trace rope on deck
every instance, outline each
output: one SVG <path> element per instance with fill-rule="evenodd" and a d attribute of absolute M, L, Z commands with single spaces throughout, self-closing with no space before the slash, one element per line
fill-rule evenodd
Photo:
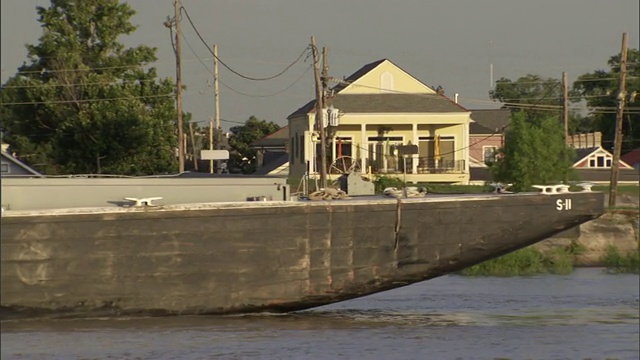
<path fill-rule="evenodd" d="M 328 189 L 323 189 L 313 192 L 308 195 L 308 200 L 334 200 L 349 199 L 347 193 L 339 189 L 327 188 Z"/>

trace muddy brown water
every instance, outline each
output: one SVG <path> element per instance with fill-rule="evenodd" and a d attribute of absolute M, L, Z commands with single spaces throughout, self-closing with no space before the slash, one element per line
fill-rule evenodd
<path fill-rule="evenodd" d="M 216 317 L 210 316 L 111 319 L 2 321 L 1 359 L 496 359 L 640 359 L 639 314 L 639 275 L 610 275 L 597 268 L 578 269 L 567 276 L 551 275 L 507 278 L 447 276 L 380 294 L 297 313 L 281 315 L 272 314 Z"/>

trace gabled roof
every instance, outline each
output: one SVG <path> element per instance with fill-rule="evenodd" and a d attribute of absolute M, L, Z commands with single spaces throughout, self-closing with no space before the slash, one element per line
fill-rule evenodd
<path fill-rule="evenodd" d="M 494 130 L 492 130 L 482 125 L 477 122 L 470 122 L 469 125 L 469 134 L 472 135 L 477 135 L 481 134 L 484 135 L 498 133 Z"/>
<path fill-rule="evenodd" d="M 285 145 L 289 137 L 289 133 L 288 126 L 284 126 L 275 132 L 260 139 L 252 143 L 252 147 L 280 147 Z"/>
<path fill-rule="evenodd" d="M 289 155 L 285 153 L 280 156 L 274 160 L 269 162 L 252 174 L 253 175 L 267 175 L 286 164 L 288 164 L 289 160 Z"/>
<path fill-rule="evenodd" d="M 501 133 L 504 128 L 510 123 L 511 111 L 508 109 L 480 109 L 476 110 L 471 110 L 471 119 L 476 122 L 470 124 L 470 134 L 488 134 Z"/>
<path fill-rule="evenodd" d="M 341 90 L 345 88 L 351 83 L 357 80 L 363 76 L 368 73 L 382 63 L 389 59 L 384 59 L 378 60 L 365 65 L 353 73 L 348 77 L 344 78 L 342 82 L 330 89 L 337 93 L 341 91 Z"/>
<path fill-rule="evenodd" d="M 10 154 L 8 152 L 2 151 L 1 152 L 1 156 L 3 157 L 10 162 L 16 165 L 33 175 L 41 177 L 42 176 L 44 176 L 38 172 Z"/>
<path fill-rule="evenodd" d="M 347 113 L 437 113 L 460 112 L 466 112 L 468 111 L 443 95 L 433 94 L 415 94 L 385 93 L 383 94 L 338 94 L 331 98 L 331 104 L 342 112 Z M 305 115 L 312 111 L 315 106 L 315 100 L 313 100 L 290 115 L 288 118 Z"/>
<path fill-rule="evenodd" d="M 592 147 L 575 149 L 575 153 L 576 155 L 574 160 L 575 160 L 576 164 L 592 154 L 598 151 L 601 148 L 598 146 L 596 147 Z"/>
<path fill-rule="evenodd" d="M 625 154 L 621 156 L 621 160 L 630 165 L 633 166 L 640 164 L 640 148 L 636 148 L 630 152 Z"/>
<path fill-rule="evenodd" d="M 581 162 L 586 158 L 590 156 L 595 153 L 600 152 L 605 153 L 610 155 L 612 154 L 600 146 L 595 146 L 597 147 L 581 148 L 575 149 L 576 156 L 574 160 L 574 166 L 578 165 Z M 624 168 L 633 168 L 629 164 L 621 159 L 620 162 L 620 166 Z"/>
<path fill-rule="evenodd" d="M 344 94 L 339 92 L 354 82 L 366 75 L 384 62 L 391 62 L 386 58 L 366 64 L 331 89 L 334 95 L 329 100 L 333 106 L 344 112 L 369 113 L 416 113 L 439 112 L 467 112 L 469 111 L 446 96 L 438 94 L 412 93 L 405 93 L 401 92 L 393 93 L 367 94 Z M 316 103 L 315 99 L 310 101 L 289 115 L 287 119 L 308 114 L 314 112 Z M 409 73 L 399 68 L 396 64 L 392 64 L 412 78 Z M 414 78 L 417 82 L 421 82 Z"/>

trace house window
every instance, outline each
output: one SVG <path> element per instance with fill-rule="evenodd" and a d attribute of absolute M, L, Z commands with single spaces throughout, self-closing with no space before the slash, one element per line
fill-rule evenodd
<path fill-rule="evenodd" d="M 493 146 L 483 146 L 483 155 L 484 163 L 487 164 L 493 163 L 496 161 L 497 147 Z"/>
<path fill-rule="evenodd" d="M 336 137 L 334 141 L 334 148 L 336 158 L 343 156 L 352 156 L 353 152 L 353 146 L 351 137 Z"/>
<path fill-rule="evenodd" d="M 1 163 L 3 164 L 0 164 L 0 167 L 1 173 L 9 173 L 9 165 L 5 163 Z"/>
<path fill-rule="evenodd" d="M 596 155 L 589 157 L 588 162 L 588 167 L 593 168 L 610 168 L 612 164 L 612 157 L 608 155 L 604 154 L 606 155 Z"/>
<path fill-rule="evenodd" d="M 296 152 L 297 149 L 296 144 L 296 138 L 292 137 L 291 137 L 290 141 L 291 147 L 291 156 L 292 160 L 296 158 L 297 153 Z"/>
<path fill-rule="evenodd" d="M 372 166 L 375 171 L 394 171 L 399 168 L 398 158 L 396 156 L 394 145 L 403 145 L 405 139 L 401 136 L 377 136 L 373 137 L 368 137 L 368 142 L 369 166 Z"/>
<path fill-rule="evenodd" d="M 392 74 L 388 72 L 384 72 L 380 77 L 381 87 L 381 92 L 386 93 L 392 92 L 394 89 L 394 79 Z"/>
<path fill-rule="evenodd" d="M 455 138 L 452 136 L 440 136 L 439 150 L 436 146 L 435 137 L 430 136 L 428 137 L 419 137 L 419 155 L 420 159 L 419 166 L 433 166 L 436 156 L 439 156 L 438 160 L 447 161 L 452 163 L 455 159 Z"/>
<path fill-rule="evenodd" d="M 305 159 L 304 152 L 305 152 L 304 135 L 300 135 L 299 138 L 300 139 L 299 146 L 299 151 L 300 161 L 303 165 L 305 163 Z"/>

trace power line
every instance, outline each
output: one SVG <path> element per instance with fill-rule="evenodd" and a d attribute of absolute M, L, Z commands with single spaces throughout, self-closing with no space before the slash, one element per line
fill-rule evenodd
<path fill-rule="evenodd" d="M 92 85 L 123 85 L 129 83 L 134 83 L 154 82 L 158 79 L 138 79 L 134 80 L 121 80 L 120 82 L 116 81 L 94 82 L 81 83 L 59 84 L 44 84 L 22 85 L 16 85 L 18 86 L 11 85 L 7 86 L 3 86 L 2 89 L 9 89 L 16 88 L 14 89 L 25 88 L 41 88 L 52 87 L 50 88 L 61 87 L 83 86 Z"/>
<path fill-rule="evenodd" d="M 47 69 L 43 68 L 42 70 L 37 70 L 17 71 L 16 74 L 46 73 L 69 72 L 85 71 L 102 70 L 112 69 L 133 68 L 140 68 L 148 64 L 137 64 L 135 65 L 108 66 L 106 67 L 92 67 L 71 69 Z"/>
<path fill-rule="evenodd" d="M 240 77 L 248 80 L 259 81 L 264 81 L 274 79 L 282 75 L 290 69 L 294 65 L 301 60 L 304 55 L 308 52 L 309 48 L 310 47 L 306 46 L 302 53 L 290 64 L 282 71 L 272 76 L 259 78 L 250 76 L 244 75 L 233 69 L 229 66 L 217 56 L 214 53 L 202 36 L 195 25 L 191 19 L 189 14 L 186 8 L 182 5 L 181 9 L 185 14 L 191 26 L 204 45 L 207 49 L 223 66 L 236 75 Z"/>
<path fill-rule="evenodd" d="M 312 67 L 310 65 L 304 72 L 289 85 L 283 89 L 274 93 L 269 94 L 257 95 L 245 93 L 230 86 L 221 81 L 218 82 L 222 85 L 229 90 L 240 95 L 249 97 L 256 98 L 270 97 L 278 95 L 288 90 L 296 84 L 309 72 Z M 193 54 L 197 56 L 197 54 L 192 46 L 184 34 L 182 32 L 182 37 L 189 48 Z M 211 69 L 204 62 L 204 61 L 199 58 L 198 59 L 203 66 L 211 75 L 215 75 Z"/>
<path fill-rule="evenodd" d="M 312 64 L 306 68 L 306 69 L 295 81 L 283 89 L 275 93 L 258 95 L 250 94 L 242 92 L 233 88 L 221 81 L 220 82 L 224 87 L 233 92 L 245 96 L 255 98 L 259 98 L 270 97 L 278 95 L 283 93 L 288 90 L 304 78 L 304 77 L 312 68 Z"/>
<path fill-rule="evenodd" d="M 86 99 L 80 100 L 61 100 L 29 102 L 0 103 L 0 106 L 29 105 L 46 104 L 52 104 L 75 103 L 83 103 L 104 101 L 125 100 L 134 99 L 153 98 L 168 97 L 172 97 L 176 94 L 172 93 L 167 94 L 163 94 L 143 96 L 131 96 L 127 97 L 107 98 Z"/>

